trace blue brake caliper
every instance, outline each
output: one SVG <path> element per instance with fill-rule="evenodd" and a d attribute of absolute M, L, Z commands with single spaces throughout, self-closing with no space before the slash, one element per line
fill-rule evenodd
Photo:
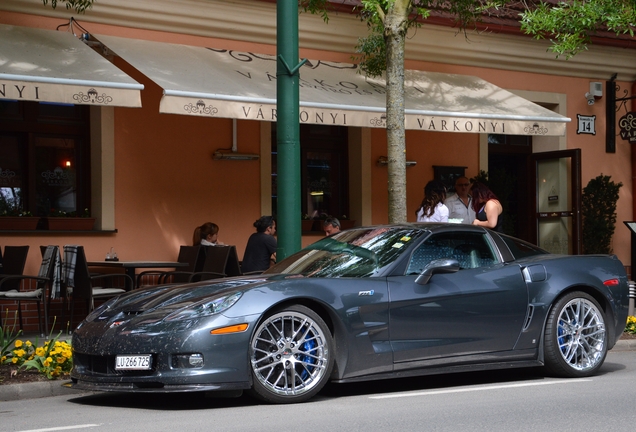
<path fill-rule="evenodd" d="M 302 343 L 302 351 L 309 353 L 313 353 L 313 352 L 317 346 L 316 340 L 310 340 Z M 308 355 L 303 355 L 299 357 L 301 361 L 307 364 L 316 364 L 316 359 Z M 307 368 L 303 368 L 301 375 L 303 381 L 308 378 L 309 372 L 313 372 L 314 367 L 308 366 Z"/>

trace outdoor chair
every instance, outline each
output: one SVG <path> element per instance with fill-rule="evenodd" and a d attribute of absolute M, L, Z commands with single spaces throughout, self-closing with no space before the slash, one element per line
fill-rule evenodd
<path fill-rule="evenodd" d="M 23 274 L 24 269 L 28 253 L 29 246 L 6 246 L 4 256 L 3 265 L 0 271 L 0 281 L 9 276 L 18 276 Z M 0 284 L 0 299 L 6 298 L 6 291 L 17 291 L 21 282 L 18 280 L 9 279 L 5 282 Z M 2 328 L 2 308 L 0 308 L 0 328 Z"/>
<path fill-rule="evenodd" d="M 190 275 L 189 280 L 191 282 L 226 277 L 226 267 L 230 253 L 230 250 L 235 246 L 207 246 L 202 247 L 205 257 L 202 270 L 199 272 L 194 272 Z"/>
<path fill-rule="evenodd" d="M 202 271 L 205 258 L 205 254 L 201 246 L 189 246 L 181 245 L 177 261 L 181 263 L 186 263 L 187 265 L 179 270 L 169 271 L 148 271 L 142 272 L 137 275 L 137 287 L 169 283 L 187 283 L 192 273 L 198 272 Z"/>
<path fill-rule="evenodd" d="M 0 281 L 8 276 L 15 276 L 22 275 L 25 267 L 29 246 L 6 246 L 5 249 L 2 269 L 0 269 Z M 17 290 L 20 285 L 20 281 L 10 279 L 0 285 L 0 299 L 4 299 L 7 291 Z M 2 328 L 2 308 L 0 308 L 0 328 Z"/>
<path fill-rule="evenodd" d="M 3 291 L 4 296 L 0 297 L 0 301 L 6 302 L 8 301 L 17 302 L 17 307 L 19 320 L 20 330 L 23 330 L 23 324 L 22 303 L 35 302 L 36 304 L 38 317 L 38 329 L 41 336 L 45 337 L 48 333 L 48 312 L 50 304 L 50 299 L 55 286 L 59 286 L 60 264 L 60 256 L 58 246 L 48 246 L 44 248 L 42 261 L 39 272 L 37 276 L 21 275 L 6 276 L 0 280 L 0 290 L 6 284 L 16 282 L 18 283 L 18 289 L 14 289 L 7 291 Z M 35 289 L 31 288 L 32 284 L 27 288 L 25 282 L 30 281 L 35 283 Z M 41 313 L 43 308 L 44 314 Z M 42 302 L 43 306 L 39 306 Z"/>
<path fill-rule="evenodd" d="M 29 249 L 29 246 L 5 246 L 2 271 L 0 273 L 0 278 L 7 276 L 13 276 L 22 275 L 24 270 Z M 20 280 L 9 280 L 0 287 L 0 292 L 4 291 L 17 290 L 20 284 Z"/>
<path fill-rule="evenodd" d="M 96 300 L 106 300 L 120 295 L 132 289 L 134 280 L 125 273 L 106 274 L 90 275 L 83 246 L 67 245 L 64 248 L 64 259 L 62 281 L 63 291 L 66 299 L 70 304 L 70 324 L 69 328 L 73 328 L 73 323 L 75 303 L 79 300 L 84 302 L 88 314 L 94 309 Z M 106 282 L 110 286 L 105 286 Z"/>

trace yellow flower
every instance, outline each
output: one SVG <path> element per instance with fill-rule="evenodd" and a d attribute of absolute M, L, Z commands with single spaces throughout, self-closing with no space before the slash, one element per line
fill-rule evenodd
<path fill-rule="evenodd" d="M 25 355 L 25 351 L 23 349 L 13 350 L 14 355 L 18 357 L 23 357 Z"/>
<path fill-rule="evenodd" d="M 31 347 L 32 345 L 31 341 L 26 341 L 26 346 Z"/>
<path fill-rule="evenodd" d="M 17 357 L 13 357 L 12 359 L 12 363 L 14 363 L 14 364 L 18 362 L 18 358 Z"/>
<path fill-rule="evenodd" d="M 24 343 L 20 340 L 16 340 L 15 342 L 15 346 L 16 348 L 20 348 L 23 344 Z"/>
<path fill-rule="evenodd" d="M 47 367 L 51 365 L 52 361 L 53 361 L 51 357 L 48 357 L 44 360 L 43 365 Z"/>
<path fill-rule="evenodd" d="M 1 363 L 5 361 L 7 357 L 6 356 L 2 356 L 0 359 L 0 363 Z"/>
<path fill-rule="evenodd" d="M 36 347 L 35 354 L 38 356 L 43 356 L 45 353 L 45 349 L 42 347 L 38 347 L 37 349 Z"/>
<path fill-rule="evenodd" d="M 66 360 L 66 358 L 62 356 L 58 357 L 57 356 L 57 360 L 56 358 L 57 363 L 64 363 Z"/>

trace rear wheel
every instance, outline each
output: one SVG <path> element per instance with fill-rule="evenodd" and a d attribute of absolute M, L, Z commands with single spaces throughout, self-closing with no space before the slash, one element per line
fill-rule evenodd
<path fill-rule="evenodd" d="M 317 394 L 328 380 L 333 366 L 333 340 L 327 326 L 320 316 L 310 309 L 300 305 L 293 305 L 269 315 L 255 331 L 250 344 L 250 357 L 253 379 L 252 395 L 271 403 L 293 403 L 305 401 Z"/>
<path fill-rule="evenodd" d="M 589 295 L 582 292 L 573 292 L 566 295 L 557 301 L 550 312 L 545 329 L 545 364 L 548 370 L 557 375 L 567 377 L 583 377 L 592 375 L 603 365 L 607 352 L 607 332 L 605 324 L 605 319 L 601 306 Z"/>

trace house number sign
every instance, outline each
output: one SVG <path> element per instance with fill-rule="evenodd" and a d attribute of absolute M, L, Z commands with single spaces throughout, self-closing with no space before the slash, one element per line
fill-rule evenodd
<path fill-rule="evenodd" d="M 596 116 L 588 116 L 577 114 L 578 122 L 577 134 L 589 134 L 596 135 L 595 122 Z"/>

